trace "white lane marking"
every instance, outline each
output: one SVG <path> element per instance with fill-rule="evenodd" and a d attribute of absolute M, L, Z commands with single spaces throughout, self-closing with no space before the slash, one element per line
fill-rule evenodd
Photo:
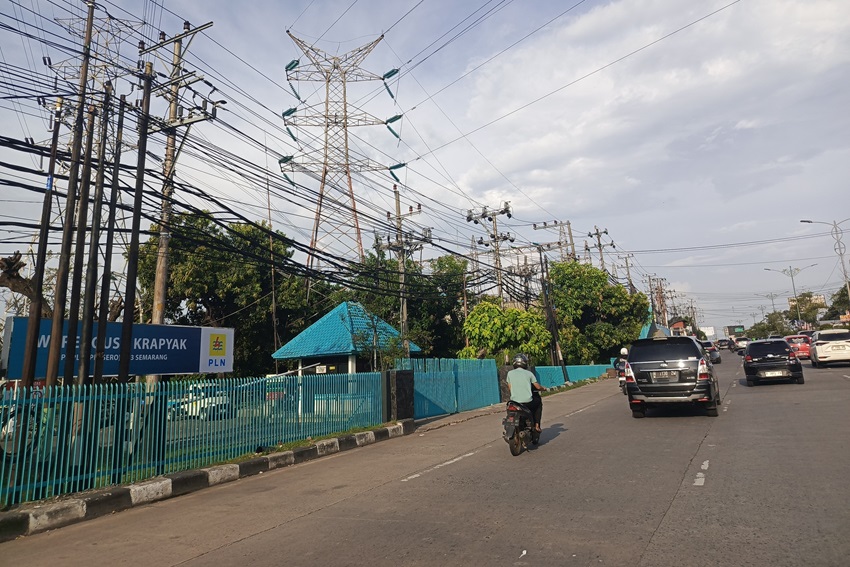
<path fill-rule="evenodd" d="M 724 403 L 723 412 L 727 412 L 728 408 L 731 403 L 732 400 L 731 400 L 727 398 L 727 399 L 724 400 Z"/>
<path fill-rule="evenodd" d="M 527 552 L 527 550 L 523 550 L 519 558 L 521 559 L 522 557 L 526 556 Z"/>
<path fill-rule="evenodd" d="M 695 486 L 702 486 L 705 484 L 706 476 L 704 472 L 697 472 L 693 484 Z M 700 467 L 702 471 L 707 471 L 709 467 L 709 460 L 704 460 Z"/>
<path fill-rule="evenodd" d="M 474 455 L 478 451 L 473 451 L 473 452 L 465 454 L 448 461 L 441 463 L 419 473 L 414 474 L 408 477 L 401 480 L 403 482 L 407 482 L 407 481 L 421 477 L 423 475 L 438 469 L 458 462 L 464 458 Z"/>
<path fill-rule="evenodd" d="M 846 375 L 843 375 L 844 378 L 849 379 L 850 379 L 850 376 Z"/>

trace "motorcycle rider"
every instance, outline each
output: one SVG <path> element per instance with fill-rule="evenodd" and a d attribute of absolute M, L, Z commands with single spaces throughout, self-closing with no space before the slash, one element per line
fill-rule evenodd
<path fill-rule="evenodd" d="M 547 389 L 538 383 L 534 374 L 528 370 L 528 359 L 525 354 L 519 353 L 514 356 L 512 363 L 513 369 L 508 372 L 506 380 L 510 390 L 510 398 L 511 400 L 522 404 L 529 408 L 533 415 L 535 431 L 541 432 L 540 423 L 542 415 L 542 401 L 539 395 L 533 395 L 533 391 L 544 391 Z"/>
<path fill-rule="evenodd" d="M 614 367 L 617 371 L 618 379 L 618 385 L 621 389 L 625 389 L 625 375 L 624 373 L 628 355 L 628 349 L 624 347 L 620 349 L 620 354 L 618 359 L 614 362 Z"/>

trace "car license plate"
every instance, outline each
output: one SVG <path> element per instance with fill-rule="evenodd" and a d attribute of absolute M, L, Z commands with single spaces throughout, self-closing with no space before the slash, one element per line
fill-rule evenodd
<path fill-rule="evenodd" d="M 833 345 L 831 348 L 831 350 L 843 350 L 845 349 L 845 345 Z"/>
<path fill-rule="evenodd" d="M 678 371 L 669 370 L 665 371 L 659 371 L 651 372 L 651 376 L 654 381 L 661 382 L 665 382 L 676 379 L 678 375 Z"/>
<path fill-rule="evenodd" d="M 772 377 L 785 376 L 787 372 L 783 371 L 768 371 L 764 373 L 765 378 L 766 377 Z"/>

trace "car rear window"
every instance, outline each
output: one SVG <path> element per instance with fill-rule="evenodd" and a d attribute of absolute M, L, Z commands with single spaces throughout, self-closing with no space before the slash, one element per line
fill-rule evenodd
<path fill-rule="evenodd" d="M 810 338 L 805 336 L 801 336 L 797 337 L 787 337 L 785 340 L 791 344 L 806 344 L 810 343 Z"/>
<path fill-rule="evenodd" d="M 685 342 L 661 341 L 654 341 L 645 343 L 634 343 L 628 357 L 629 362 L 641 362 L 665 360 L 685 360 L 689 359 L 696 360 L 702 356 L 696 344 L 692 341 Z"/>
<path fill-rule="evenodd" d="M 778 355 L 781 354 L 785 354 L 790 351 L 790 346 L 784 340 L 778 341 L 760 342 L 755 342 L 748 345 L 747 353 L 754 357 L 761 357 L 770 354 Z"/>
<path fill-rule="evenodd" d="M 845 341 L 850 340 L 850 330 L 845 332 L 831 333 L 818 333 L 818 341 Z"/>

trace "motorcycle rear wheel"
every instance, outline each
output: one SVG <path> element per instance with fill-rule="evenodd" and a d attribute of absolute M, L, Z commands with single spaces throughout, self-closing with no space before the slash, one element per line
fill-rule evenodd
<path fill-rule="evenodd" d="M 517 457 L 522 451 L 523 445 L 520 431 L 518 427 L 514 432 L 513 436 L 508 440 L 509 447 L 512 455 Z"/>

